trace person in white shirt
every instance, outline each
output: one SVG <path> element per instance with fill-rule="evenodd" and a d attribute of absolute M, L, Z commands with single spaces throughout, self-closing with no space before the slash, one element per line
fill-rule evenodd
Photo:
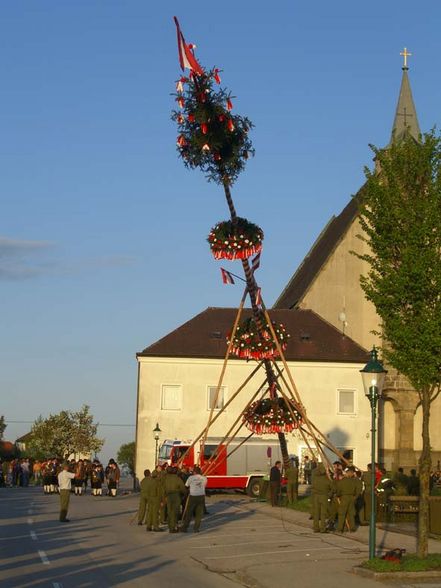
<path fill-rule="evenodd" d="M 193 475 L 189 476 L 185 484 L 188 489 L 189 487 L 189 495 L 187 501 L 187 505 L 184 513 L 183 524 L 181 528 L 181 532 L 187 532 L 193 513 L 195 516 L 193 532 L 199 532 L 201 520 L 204 512 L 205 498 L 205 489 L 207 482 L 207 478 L 201 474 L 201 469 L 195 466 Z"/>
<path fill-rule="evenodd" d="M 68 471 L 70 466 L 65 462 L 62 467 L 62 471 L 58 475 L 58 482 L 60 498 L 60 509 L 59 522 L 69 522 L 67 516 L 69 504 L 71 488 L 71 480 L 75 478 L 75 474 Z"/>

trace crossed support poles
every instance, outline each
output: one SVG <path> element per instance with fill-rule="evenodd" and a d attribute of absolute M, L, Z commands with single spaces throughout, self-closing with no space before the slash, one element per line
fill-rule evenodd
<path fill-rule="evenodd" d="M 256 366 L 240 385 L 220 410 L 214 411 L 223 383 L 232 346 L 232 337 L 227 348 L 213 402 L 206 425 L 180 459 L 180 464 L 184 461 L 188 452 L 200 441 L 200 453 L 199 462 L 204 452 L 204 448 L 210 429 L 220 416 L 263 369 L 266 377 L 259 384 L 251 396 L 247 395 L 247 399 L 243 409 L 239 411 L 236 418 L 208 460 L 204 462 L 203 473 L 208 476 L 216 466 L 218 460 L 225 458 L 226 454 L 230 455 L 236 451 L 242 443 L 252 437 L 254 433 L 249 434 L 241 443 L 236 445 L 229 451 L 229 446 L 238 436 L 244 426 L 242 415 L 256 399 L 263 398 L 268 391 L 267 364 L 270 363 L 277 391 L 285 401 L 294 421 L 298 419 L 293 408 L 300 414 L 301 418 L 298 430 L 303 440 L 311 453 L 315 449 L 323 462 L 331 469 L 332 464 L 327 453 L 326 449 L 333 453 L 344 463 L 348 464 L 348 460 L 340 452 L 308 417 L 284 354 L 283 350 L 277 338 L 267 310 L 262 301 L 262 309 L 273 338 L 276 343 L 280 359 L 258 361 Z M 244 291 L 234 322 L 233 331 L 239 323 L 247 294 L 247 290 Z M 286 468 L 291 465 L 284 463 Z"/>

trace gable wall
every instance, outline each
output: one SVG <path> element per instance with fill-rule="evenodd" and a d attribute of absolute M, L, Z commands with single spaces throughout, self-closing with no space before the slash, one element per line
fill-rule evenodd
<path fill-rule="evenodd" d="M 342 323 L 339 319 L 340 312 L 345 311 L 347 324 L 345 334 L 367 349 L 371 349 L 373 344 L 378 344 L 380 339 L 369 332 L 378 328 L 378 317 L 372 304 L 366 300 L 359 282 L 359 276 L 368 272 L 368 265 L 350 253 L 352 250 L 363 253 L 367 246 L 356 237 L 361 231 L 358 219 L 355 219 L 346 234 L 337 246 L 300 302 L 299 307 L 312 310 L 340 330 L 342 330 Z"/>

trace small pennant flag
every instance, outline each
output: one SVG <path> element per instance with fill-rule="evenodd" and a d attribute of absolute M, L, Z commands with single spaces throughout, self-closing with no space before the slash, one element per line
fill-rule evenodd
<path fill-rule="evenodd" d="M 262 301 L 261 294 L 261 288 L 257 288 L 256 295 L 256 305 L 260 305 Z"/>
<path fill-rule="evenodd" d="M 251 269 L 253 273 L 259 268 L 260 264 L 260 258 L 261 252 L 259 251 L 256 256 L 252 259 L 251 268 Z"/>
<path fill-rule="evenodd" d="M 196 59 L 192 50 L 194 46 L 186 43 L 182 33 L 180 27 L 177 17 L 173 17 L 176 25 L 177 33 L 178 50 L 180 66 L 183 71 L 186 68 L 199 75 L 203 75 L 203 70 L 202 68 Z"/>
<path fill-rule="evenodd" d="M 232 274 L 223 268 L 219 268 L 221 269 L 221 274 L 223 283 L 226 284 L 235 284 Z"/>

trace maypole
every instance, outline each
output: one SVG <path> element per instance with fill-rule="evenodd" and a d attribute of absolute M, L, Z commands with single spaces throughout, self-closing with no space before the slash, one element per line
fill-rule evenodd
<path fill-rule="evenodd" d="M 176 18 L 179 58 L 182 71 L 189 69 L 189 75 L 181 77 L 176 84 L 176 99 L 179 109 L 173 112 L 172 117 L 178 126 L 177 149 L 186 166 L 193 169 L 198 168 L 205 172 L 209 180 L 215 182 L 223 187 L 231 219 L 218 223 L 210 232 L 208 240 L 215 259 L 241 260 L 252 311 L 252 321 L 248 320 L 249 335 L 256 337 L 255 349 L 245 349 L 239 345 L 234 354 L 240 357 L 263 360 L 270 400 L 278 410 L 280 400 L 277 393 L 277 376 L 270 360 L 279 354 L 271 333 L 277 326 L 268 326 L 260 301 L 260 293 L 249 258 L 260 253 L 262 247 L 263 231 L 256 225 L 237 215 L 231 191 L 231 186 L 243 170 L 248 159 L 254 152 L 248 133 L 253 125 L 249 119 L 232 113 L 233 105 L 230 93 L 220 87 L 220 73 L 217 68 L 207 71 L 202 68 L 194 54 L 194 45 L 186 43 Z M 290 466 L 287 444 L 283 426 L 279 426 L 277 432 L 285 468 Z M 283 325 L 278 325 L 278 332 L 282 335 L 279 345 L 285 346 Z"/>

